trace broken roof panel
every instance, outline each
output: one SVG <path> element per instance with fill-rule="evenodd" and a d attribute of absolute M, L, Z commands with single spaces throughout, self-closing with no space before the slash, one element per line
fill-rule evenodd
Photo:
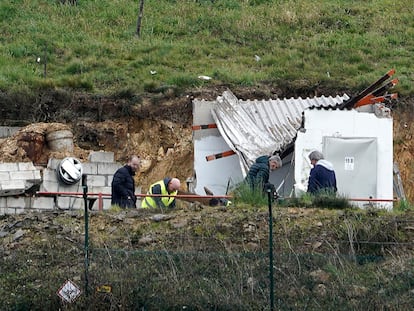
<path fill-rule="evenodd" d="M 257 157 L 266 154 L 283 151 L 289 144 L 293 142 L 298 130 L 301 126 L 302 122 L 302 114 L 305 109 L 312 108 L 334 108 L 345 101 L 349 99 L 348 95 L 329 97 L 324 96 L 311 98 L 296 98 L 268 100 L 240 100 L 229 90 L 224 92 L 222 96 L 217 97 L 216 103 L 213 107 L 211 112 L 219 130 L 224 139 L 227 143 L 240 157 L 245 174 L 249 166 L 254 162 Z"/>

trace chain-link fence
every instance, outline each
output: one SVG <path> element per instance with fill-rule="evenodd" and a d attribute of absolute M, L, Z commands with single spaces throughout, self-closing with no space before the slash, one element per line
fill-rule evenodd
<path fill-rule="evenodd" d="M 0 226 L 0 310 L 411 310 L 414 303 L 413 218 L 408 211 L 403 217 L 390 214 L 333 212 L 339 217 L 331 216 L 330 232 L 324 229 L 322 221 L 306 228 L 295 225 L 294 213 L 282 216 L 283 210 L 278 209 L 273 217 L 275 230 L 272 241 L 267 233 L 268 213 L 263 211 L 250 212 L 254 221 L 241 210 L 233 215 L 233 223 L 219 222 L 220 214 L 213 210 L 210 216 L 201 212 L 190 217 L 194 223 L 168 223 L 173 215 L 163 214 L 165 221 L 150 221 L 156 215 L 151 211 L 137 211 L 128 218 L 126 213 L 97 213 L 90 215 L 77 211 L 65 213 L 40 213 L 29 216 L 4 216 Z M 59 291 L 68 279 L 77 285 L 82 293 L 68 302 Z M 227 233 L 240 227 L 240 235 Z M 270 248 L 273 262 L 270 269 Z"/>

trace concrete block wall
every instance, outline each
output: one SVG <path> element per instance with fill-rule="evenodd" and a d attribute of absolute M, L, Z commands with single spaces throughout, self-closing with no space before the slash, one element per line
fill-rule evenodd
<path fill-rule="evenodd" d="M 0 126 L 0 138 L 6 138 L 11 136 L 19 130 L 22 128 L 20 127 L 16 127 Z"/>
<path fill-rule="evenodd" d="M 18 162 L 16 163 L 0 163 L 0 197 L 4 197 L 15 196 L 22 194 L 24 194 L 26 190 L 32 187 L 33 185 L 41 183 L 41 174 L 40 170 L 35 167 L 32 162 Z M 0 201 L 0 208 L 5 206 Z"/>
<path fill-rule="evenodd" d="M 31 210 L 35 211 L 59 209 L 63 210 L 84 209 L 83 187 L 80 181 L 72 185 L 64 184 L 58 177 L 57 169 L 62 159 L 58 159 L 50 158 L 46 167 L 42 171 L 40 175 L 40 170 L 34 169 L 32 175 L 24 173 L 24 169 L 30 168 L 34 167 L 32 163 L 6 163 L 0 164 L 0 180 L 8 178 L 9 182 L 28 181 L 36 181 L 40 178 L 40 187 L 39 192 L 46 192 L 51 194 L 43 195 L 29 196 L 23 192 L 17 193 L 13 196 L 0 197 L 0 214 L 15 214 Z M 111 185 L 114 173 L 123 165 L 114 161 L 114 152 L 91 152 L 88 158 L 88 162 L 82 163 L 83 174 L 87 174 L 88 198 L 98 198 L 102 193 L 103 203 L 103 210 L 108 209 L 111 205 L 110 201 Z M 98 210 L 98 199 L 93 204 L 93 210 Z M 141 187 L 136 187 L 136 194 L 141 193 Z M 140 198 L 138 198 L 137 206 L 140 207 Z M 9 177 L 13 175 L 13 181 Z"/>
<path fill-rule="evenodd" d="M 88 198 L 98 198 L 99 194 L 102 194 L 103 202 L 103 209 L 108 209 L 111 205 L 110 200 L 112 176 L 122 165 L 118 163 L 114 162 L 114 152 L 91 152 L 88 158 L 88 162 L 82 163 L 83 174 L 87 176 Z M 63 194 L 55 197 L 54 201 L 48 203 L 49 208 L 53 208 L 65 210 L 80 209 L 84 209 L 83 187 L 80 181 L 72 185 L 65 184 L 60 181 L 56 170 L 60 163 L 61 159 L 50 159 L 47 166 L 43 172 L 43 182 L 40 188 L 39 192 L 58 192 Z M 98 200 L 93 205 L 94 210 L 98 210 Z"/>

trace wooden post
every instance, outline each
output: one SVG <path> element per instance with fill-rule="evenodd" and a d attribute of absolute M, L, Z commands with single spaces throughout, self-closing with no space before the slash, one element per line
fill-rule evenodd
<path fill-rule="evenodd" d="M 43 71 L 43 75 L 46 80 L 47 74 L 47 45 L 45 42 L 44 53 L 44 59 L 43 66 L 44 64 L 43 68 L 44 66 Z"/>
<path fill-rule="evenodd" d="M 137 23 L 136 34 L 139 38 L 140 36 L 141 22 L 142 20 L 144 4 L 144 0 L 140 0 L 139 12 L 138 14 Z"/>

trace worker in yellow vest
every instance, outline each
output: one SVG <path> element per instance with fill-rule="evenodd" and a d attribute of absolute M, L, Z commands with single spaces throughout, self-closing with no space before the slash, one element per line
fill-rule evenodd
<path fill-rule="evenodd" d="M 175 208 L 175 197 L 177 194 L 180 187 L 180 180 L 176 178 L 169 178 L 167 177 L 162 180 L 158 181 L 151 185 L 147 194 L 152 195 L 152 194 L 163 195 L 167 196 L 147 196 L 142 199 L 141 208 Z"/>

